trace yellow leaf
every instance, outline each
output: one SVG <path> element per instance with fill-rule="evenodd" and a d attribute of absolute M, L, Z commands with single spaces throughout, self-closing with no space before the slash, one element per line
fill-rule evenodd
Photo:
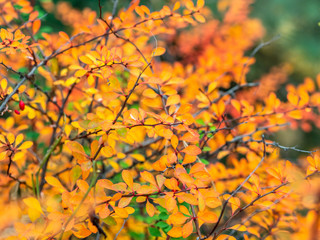
<path fill-rule="evenodd" d="M 123 170 L 122 173 L 122 178 L 126 184 L 127 184 L 129 188 L 133 189 L 133 178 L 130 171 L 126 170 Z"/>
<path fill-rule="evenodd" d="M 41 215 L 41 214 L 40 212 L 35 210 L 31 208 L 28 208 L 27 213 L 28 211 L 28 215 L 31 221 L 33 222 L 38 219 Z"/>
<path fill-rule="evenodd" d="M 198 197 L 198 203 L 199 209 L 200 211 L 204 211 L 206 205 L 205 204 L 205 200 L 203 196 L 200 192 L 199 190 Z"/>
<path fill-rule="evenodd" d="M 201 23 L 205 23 L 206 20 L 205 19 L 203 15 L 199 14 L 194 14 L 194 17 L 197 21 Z"/>
<path fill-rule="evenodd" d="M 93 64 L 92 58 L 91 60 L 88 56 L 80 56 L 79 58 L 83 63 L 91 65 L 89 64 Z"/>
<path fill-rule="evenodd" d="M 247 229 L 244 225 L 238 224 L 236 225 L 235 225 L 229 228 L 229 229 L 233 229 L 239 231 L 246 231 Z"/>
<path fill-rule="evenodd" d="M 17 146 L 22 142 L 24 138 L 23 134 L 20 134 L 16 137 L 15 144 Z"/>
<path fill-rule="evenodd" d="M 128 217 L 128 213 L 125 209 L 117 207 L 114 207 L 114 210 L 116 214 L 117 215 L 121 218 L 126 218 Z"/>
<path fill-rule="evenodd" d="M 31 147 L 33 144 L 33 142 L 29 141 L 25 141 L 27 142 L 23 142 L 22 145 L 17 149 L 22 150 L 27 149 Z"/>
<path fill-rule="evenodd" d="M 59 189 L 64 191 L 65 189 L 58 179 L 54 177 L 50 176 L 46 176 L 45 179 L 48 184 L 54 187 L 59 188 Z"/>
<path fill-rule="evenodd" d="M 10 144 L 13 144 L 15 140 L 15 137 L 13 133 L 8 133 L 7 138 Z"/>
<path fill-rule="evenodd" d="M 152 52 L 152 56 L 158 56 L 163 55 L 166 51 L 166 49 L 162 47 L 158 47 Z"/>
<path fill-rule="evenodd" d="M 220 235 L 219 236 L 217 239 L 218 240 L 236 240 L 236 238 L 235 237 L 224 234 Z"/>
<path fill-rule="evenodd" d="M 134 158 L 135 159 L 140 162 L 144 162 L 145 161 L 145 157 L 141 154 L 131 154 L 130 156 Z"/>
<path fill-rule="evenodd" d="M 43 213 L 41 206 L 39 202 L 36 198 L 32 197 L 30 197 L 23 200 L 23 201 L 28 207 L 37 211 L 41 213 Z"/>
<path fill-rule="evenodd" d="M 74 75 L 77 77 L 80 77 L 84 76 L 87 72 L 87 70 L 81 69 L 77 71 L 76 71 Z"/>
<path fill-rule="evenodd" d="M 197 3 L 197 8 L 199 9 L 203 7 L 205 3 L 205 1 L 203 0 L 198 0 Z"/>
<path fill-rule="evenodd" d="M 146 210 L 149 216 L 152 217 L 154 216 L 155 212 L 155 210 L 154 205 L 149 202 L 149 200 L 147 200 L 146 206 Z"/>

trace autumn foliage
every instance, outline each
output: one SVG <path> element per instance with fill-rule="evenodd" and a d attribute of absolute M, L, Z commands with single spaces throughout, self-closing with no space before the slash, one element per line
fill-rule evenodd
<path fill-rule="evenodd" d="M 27 0 L 1 0 L 1 5 L 0 122 L 0 207 L 0 237 L 8 239 L 227 239 L 320 239 L 320 156 L 316 150 L 280 145 L 273 137 L 274 133 L 286 129 L 301 129 L 306 132 L 320 127 L 319 115 L 320 99 L 320 74 L 316 80 L 307 78 L 298 85 L 286 84 L 290 66 L 276 66 L 260 79 L 247 79 L 256 52 L 274 40 L 263 41 L 264 31 L 261 21 L 248 17 L 251 0 L 219 0 L 217 6 L 220 18 L 214 16 L 203 0 L 194 1 L 190 0 L 170 1 L 168 5 L 154 11 L 134 0 L 122 9 L 113 0 L 113 12 L 103 13 L 103 2 L 95 0 L 100 11 L 74 9 L 65 1 L 52 6 L 46 1 L 42 2 L 44 8 L 72 30 L 68 33 L 61 31 L 47 33 L 41 30 L 43 17 Z M 297 159 L 282 159 L 281 150 L 298 152 Z M 286 97 L 280 99 L 276 92 L 285 87 Z"/>

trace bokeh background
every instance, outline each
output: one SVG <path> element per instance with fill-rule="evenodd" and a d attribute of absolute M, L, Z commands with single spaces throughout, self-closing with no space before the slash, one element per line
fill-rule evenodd
<path fill-rule="evenodd" d="M 286 83 L 298 84 L 302 82 L 306 76 L 315 80 L 317 75 L 320 71 L 320 0 L 310 0 L 306 1 L 298 0 L 247 0 L 252 2 L 251 13 L 251 17 L 260 19 L 265 27 L 266 33 L 261 41 L 267 41 L 280 34 L 280 39 L 261 49 L 255 56 L 256 62 L 252 67 L 248 77 L 249 80 L 253 81 L 258 79 L 269 72 L 275 67 L 281 67 L 285 66 L 288 75 Z M 295 146 L 305 149 L 311 149 L 320 146 L 320 130 L 313 129 L 308 132 L 288 130 L 282 131 L 273 137 L 279 143 L 286 146 Z M 62 2 L 67 2 L 75 8 L 82 10 L 88 7 L 99 12 L 98 0 L 32 0 L 39 9 L 46 10 Z M 57 29 L 69 32 L 70 30 L 49 13 L 46 17 L 43 24 L 46 31 L 51 32 Z M 140 2 L 151 9 L 158 9 L 164 4 L 174 0 L 141 0 Z M 212 9 L 215 17 L 221 18 L 217 9 L 217 4 L 218 0 L 206 0 L 206 5 Z M 113 0 L 101 0 L 102 10 L 112 12 Z M 283 156 L 289 159 L 295 159 L 297 153 L 293 152 L 282 152 Z M 131 0 L 119 0 L 118 8 L 127 7 Z M 286 94 L 285 89 L 281 89 L 277 93 L 279 97 L 285 99 Z M 248 55 L 253 51 L 249 50 Z"/>

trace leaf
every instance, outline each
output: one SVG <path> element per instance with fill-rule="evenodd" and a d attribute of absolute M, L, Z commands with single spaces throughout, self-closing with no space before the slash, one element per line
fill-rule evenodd
<path fill-rule="evenodd" d="M 240 224 L 236 224 L 238 225 L 235 225 L 229 228 L 229 229 L 233 229 L 239 231 L 247 231 L 247 230 L 246 226 Z"/>
<path fill-rule="evenodd" d="M 158 47 L 152 52 L 152 56 L 155 56 L 153 57 L 158 56 L 159 56 L 163 55 L 166 51 L 166 49 L 162 47 Z"/>
<path fill-rule="evenodd" d="M 205 200 L 203 196 L 200 192 L 199 190 L 198 195 L 198 199 L 199 211 L 204 211 L 206 204 L 205 205 Z"/>
<path fill-rule="evenodd" d="M 59 35 L 60 37 L 68 41 L 70 41 L 70 38 L 69 37 L 65 32 L 61 31 L 60 30 Z"/>
<path fill-rule="evenodd" d="M 80 166 L 78 165 L 77 165 L 73 167 L 70 173 L 73 183 L 74 182 L 79 179 L 79 178 L 81 175 L 82 171 Z"/>
<path fill-rule="evenodd" d="M 128 214 L 126 210 L 122 208 L 116 207 L 114 207 L 115 214 L 119 217 L 122 218 L 127 218 L 128 216 Z"/>
<path fill-rule="evenodd" d="M 29 141 L 25 141 L 27 142 L 23 142 L 22 145 L 17 149 L 21 150 L 24 150 L 29 148 L 33 146 L 33 142 Z"/>
<path fill-rule="evenodd" d="M 182 228 L 180 227 L 173 227 L 167 234 L 172 237 L 177 238 L 182 236 Z"/>
<path fill-rule="evenodd" d="M 143 179 L 151 184 L 155 186 L 157 186 L 157 184 L 154 177 L 150 172 L 144 171 L 145 172 L 141 172 L 141 175 L 142 179 Z"/>
<path fill-rule="evenodd" d="M 79 179 L 78 181 L 77 179 L 77 185 L 82 192 L 85 193 L 86 193 L 89 188 L 89 186 L 87 182 L 83 180 Z"/>
<path fill-rule="evenodd" d="M 217 240 L 236 240 L 236 238 L 235 237 L 224 234 L 220 235 L 217 237 Z"/>
<path fill-rule="evenodd" d="M 37 199 L 33 197 L 30 197 L 23 200 L 23 201 L 28 207 L 28 214 L 31 220 L 31 221 L 35 221 L 36 219 L 40 217 L 41 214 L 44 214 L 40 204 L 38 200 Z"/>
<path fill-rule="evenodd" d="M 126 184 L 127 184 L 130 189 L 133 189 L 133 178 L 130 171 L 128 170 L 123 170 L 122 173 L 122 178 Z"/>
<path fill-rule="evenodd" d="M 153 227 L 149 227 L 148 229 L 151 236 L 156 237 L 161 237 L 161 233 L 160 233 L 159 229 Z"/>
<path fill-rule="evenodd" d="M 122 208 L 123 208 L 129 205 L 133 197 L 125 197 L 121 198 L 118 204 L 119 207 Z"/>
<path fill-rule="evenodd" d="M 169 220 L 171 224 L 173 224 L 180 225 L 185 223 L 185 221 L 189 218 L 185 216 L 183 216 L 185 215 L 180 212 L 177 212 L 169 216 L 168 222 Z"/>
<path fill-rule="evenodd" d="M 182 236 L 183 238 L 187 238 L 188 236 L 192 234 L 193 230 L 193 221 L 191 220 L 185 224 L 182 228 Z"/>
<path fill-rule="evenodd" d="M 166 106 L 169 106 L 177 104 L 180 102 L 180 96 L 176 94 L 176 95 L 169 96 L 166 103 Z"/>
<path fill-rule="evenodd" d="M 198 212 L 198 218 L 202 220 L 203 222 L 208 223 L 213 223 L 217 222 L 218 218 L 216 214 L 212 212 L 205 210 L 207 211 L 202 211 Z"/>
<path fill-rule="evenodd" d="M 187 154 L 192 156 L 196 156 L 200 154 L 201 153 L 201 149 L 198 147 L 194 145 L 190 145 L 188 146 L 181 151 L 182 152 L 183 152 Z"/>
<path fill-rule="evenodd" d="M 199 14 L 195 14 L 193 15 L 196 20 L 201 23 L 205 23 L 206 21 L 203 15 Z"/>
<path fill-rule="evenodd" d="M 87 74 L 88 71 L 83 69 L 79 69 L 81 70 L 76 71 L 74 75 L 76 76 L 74 77 L 82 77 L 86 74 Z"/>
<path fill-rule="evenodd" d="M 150 203 L 148 199 L 146 205 L 146 210 L 149 216 L 152 217 L 154 216 L 155 212 L 155 208 L 154 208 L 153 204 Z"/>
<path fill-rule="evenodd" d="M 144 162 L 145 161 L 145 157 L 141 154 L 131 154 L 130 156 L 134 158 L 135 159 L 140 162 Z"/>
<path fill-rule="evenodd" d="M 32 26 L 32 30 L 33 34 L 36 34 L 39 30 L 41 25 L 41 21 L 42 20 L 38 19 L 34 21 Z"/>
<path fill-rule="evenodd" d="M 198 0 L 197 3 L 197 7 L 198 9 L 203 8 L 203 7 L 205 3 L 205 1 L 203 0 Z"/>
<path fill-rule="evenodd" d="M 89 65 L 95 63 L 91 60 L 93 59 L 91 59 L 87 56 L 83 55 L 85 56 L 81 56 L 79 57 L 80 61 L 82 61 L 84 63 Z"/>
<path fill-rule="evenodd" d="M 59 189 L 61 191 L 65 191 L 65 188 L 64 187 L 57 178 L 50 176 L 46 176 L 45 179 L 48 184 Z"/>
<path fill-rule="evenodd" d="M 103 219 L 103 222 L 110 226 L 116 226 L 117 224 L 116 220 L 112 217 L 110 216 L 106 217 L 108 218 Z"/>
<path fill-rule="evenodd" d="M 22 134 L 20 134 L 16 137 L 15 142 L 16 147 L 17 146 L 23 141 L 24 137 L 24 135 Z"/>
<path fill-rule="evenodd" d="M 196 205 L 198 205 L 198 201 L 196 197 L 193 194 L 185 193 L 181 195 L 178 195 L 179 199 L 181 199 L 185 202 L 189 204 Z"/>

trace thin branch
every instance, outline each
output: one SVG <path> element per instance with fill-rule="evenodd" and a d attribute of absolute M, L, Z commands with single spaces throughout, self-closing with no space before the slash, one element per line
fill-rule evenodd
<path fill-rule="evenodd" d="M 255 168 L 248 176 L 238 187 L 227 199 L 223 205 L 221 212 L 219 216 L 218 220 L 213 228 L 208 235 L 208 237 L 212 235 L 214 233 L 218 226 L 220 222 L 221 221 L 225 211 L 228 203 L 230 199 L 238 193 L 238 192 L 243 186 L 251 177 L 256 171 L 260 166 L 264 160 L 266 156 L 266 147 L 264 137 L 263 135 L 262 138 L 264 144 L 263 155 L 257 166 Z M 214 238 L 215 239 L 217 235 L 215 235 Z"/>
<path fill-rule="evenodd" d="M 115 236 L 114 240 L 116 240 L 119 235 L 123 229 L 127 220 L 129 219 L 127 217 L 126 220 L 125 218 L 121 227 Z"/>

